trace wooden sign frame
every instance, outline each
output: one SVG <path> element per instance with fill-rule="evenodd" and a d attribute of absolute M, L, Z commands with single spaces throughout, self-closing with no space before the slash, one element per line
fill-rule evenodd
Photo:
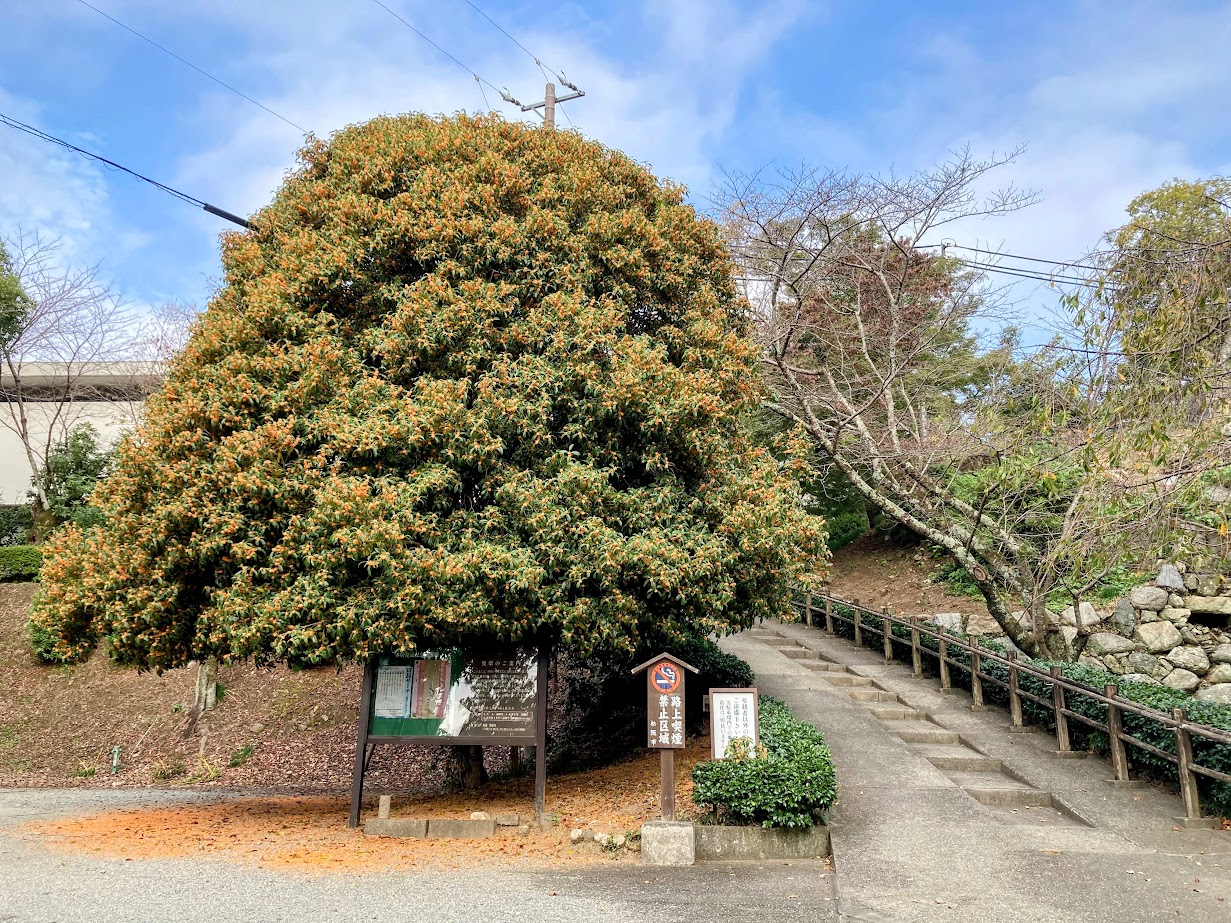
<path fill-rule="evenodd" d="M 537 648 L 534 730 L 532 734 L 484 737 L 431 735 L 377 735 L 369 732 L 373 716 L 378 657 L 365 663 L 360 699 L 355 756 L 352 778 L 350 811 L 348 825 L 353 828 L 359 825 L 365 774 L 376 745 L 407 746 L 486 746 L 531 747 L 535 748 L 535 820 L 541 820 L 545 806 L 547 701 L 549 654 L 545 645 Z"/>

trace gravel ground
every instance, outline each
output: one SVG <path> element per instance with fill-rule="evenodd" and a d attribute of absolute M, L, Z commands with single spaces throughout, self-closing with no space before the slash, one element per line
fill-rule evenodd
<path fill-rule="evenodd" d="M 0 920 L 27 923 L 162 923 L 216 923 L 220 920 L 297 921 L 466 921 L 533 920 L 548 923 L 637 917 L 667 921 L 837 921 L 830 875 L 819 863 L 709 863 L 685 869 L 660 870 L 597 865 L 558 871 L 536 865 L 527 868 L 309 876 L 268 871 L 216 860 L 128 861 L 56 854 L 14 831 L 22 823 L 70 812 L 185 801 L 183 792 L 8 790 L 0 793 Z"/>

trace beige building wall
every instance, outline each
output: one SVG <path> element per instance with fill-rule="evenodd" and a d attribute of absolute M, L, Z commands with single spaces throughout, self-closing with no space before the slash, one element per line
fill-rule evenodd
<path fill-rule="evenodd" d="M 62 440 L 71 428 L 82 423 L 90 423 L 100 434 L 102 443 L 108 447 L 114 444 L 123 433 L 132 429 L 142 404 L 138 401 L 76 402 L 65 407 L 61 420 L 56 423 L 56 440 Z M 14 430 L 9 406 L 0 404 L 0 504 L 24 503 L 31 484 L 31 471 L 23 445 Z M 42 445 L 57 408 L 56 403 L 32 401 L 26 404 L 26 412 L 36 436 L 36 447 Z"/>

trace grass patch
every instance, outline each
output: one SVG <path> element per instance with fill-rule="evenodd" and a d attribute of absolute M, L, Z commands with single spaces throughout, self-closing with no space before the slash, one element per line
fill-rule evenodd
<path fill-rule="evenodd" d="M 229 765 L 233 769 L 241 766 L 254 754 L 254 748 L 250 745 L 247 745 L 234 751 L 230 756 Z"/>

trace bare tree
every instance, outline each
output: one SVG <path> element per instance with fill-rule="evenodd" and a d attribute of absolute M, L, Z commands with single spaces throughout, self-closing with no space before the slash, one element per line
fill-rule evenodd
<path fill-rule="evenodd" d="M 1030 204 L 1033 195 L 1011 188 L 978 195 L 990 172 L 1014 156 L 979 161 L 963 150 L 937 169 L 907 177 L 869 177 L 810 170 L 729 178 L 723 197 L 732 244 L 763 341 L 763 360 L 772 395 L 767 406 L 806 432 L 822 461 L 837 466 L 868 501 L 896 521 L 943 548 L 970 574 L 998 624 L 1017 645 L 1031 653 L 1065 658 L 1073 652 L 1057 617 L 1046 609 L 1047 596 L 1070 565 L 1087 494 L 1076 492 L 1058 516 L 1015 502 L 1073 448 L 1066 438 L 1079 429 L 1068 416 L 1045 450 L 1032 447 L 1033 437 L 1003 413 L 1002 401 L 1021 391 L 1030 414 L 1059 394 L 1050 369 L 1033 380 L 1014 359 L 1012 340 L 981 352 L 971 334 L 970 320 L 990 303 L 984 276 L 917 246 L 955 222 L 1006 214 Z M 999 472 L 988 490 L 959 489 L 970 467 L 988 467 Z"/>
<path fill-rule="evenodd" d="M 25 298 L 6 320 L 5 336 L 0 339 L 0 390 L 5 401 L 0 423 L 20 440 L 28 463 L 37 504 L 44 511 L 48 505 L 38 477 L 53 446 L 65 441 L 72 428 L 81 420 L 86 403 L 104 398 L 132 399 L 150 384 L 138 376 L 128 386 L 122 378 L 117 389 L 116 369 L 107 364 L 124 357 L 133 339 L 132 317 L 119 294 L 102 279 L 98 267 L 64 268 L 59 261 L 60 240 L 20 231 L 5 242 L 10 272 Z M 125 366 L 123 375 L 133 376 L 132 366 Z"/>

